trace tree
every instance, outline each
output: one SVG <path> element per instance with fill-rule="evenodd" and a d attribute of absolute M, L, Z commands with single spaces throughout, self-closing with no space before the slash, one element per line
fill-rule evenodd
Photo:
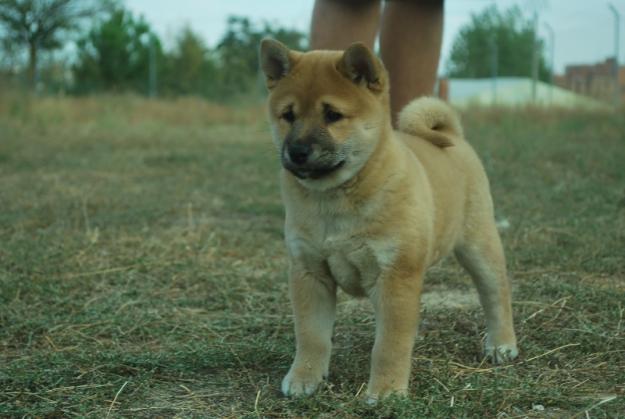
<path fill-rule="evenodd" d="M 123 91 L 132 90 L 145 92 L 147 88 L 150 62 L 150 43 L 153 42 L 157 58 L 156 66 L 162 66 L 163 56 L 160 42 L 157 36 L 152 32 L 148 23 L 142 18 L 137 19 L 128 11 L 120 7 L 117 7 L 110 12 L 108 17 L 94 26 L 87 35 L 77 41 L 77 62 L 74 67 L 74 74 L 77 92 L 83 92 L 103 90 Z"/>
<path fill-rule="evenodd" d="M 15 44 L 11 42 L 8 38 L 4 38 L 0 36 L 0 70 L 3 71 L 12 72 L 18 65 L 21 61 L 19 51 Z"/>
<path fill-rule="evenodd" d="M 187 26 L 182 29 L 180 33 L 176 36 L 176 43 L 174 49 L 165 56 L 164 83 L 166 92 L 173 94 L 197 94 L 211 96 L 216 75 L 217 70 L 215 61 L 206 45 L 200 36 Z"/>
<path fill-rule="evenodd" d="M 33 87 L 36 81 L 37 67 L 39 52 L 43 50 L 52 50 L 62 46 L 62 40 L 64 35 L 78 28 L 80 20 L 89 16 L 93 16 L 95 9 L 94 5 L 88 0 L 1 0 L 0 5 L 0 24 L 4 29 L 4 40 L 16 45 L 23 45 L 28 47 L 28 77 Z"/>
<path fill-rule="evenodd" d="M 275 28 L 266 23 L 262 28 L 257 28 L 245 17 L 230 16 L 228 20 L 227 30 L 217 46 L 216 52 L 222 78 L 220 84 L 224 90 L 224 94 L 249 92 L 255 82 L 259 67 L 258 60 L 258 47 L 262 38 L 271 37 L 280 41 L 291 48 L 301 50 L 305 49 L 304 40 L 306 39 L 304 34 L 295 30 L 280 28 Z"/>
<path fill-rule="evenodd" d="M 462 28 L 454 40 L 446 69 L 449 76 L 454 77 L 481 78 L 491 77 L 493 72 L 493 58 L 497 56 L 497 76 L 531 76 L 532 57 L 535 42 L 539 59 L 538 66 L 538 77 L 542 80 L 548 80 L 549 72 L 543 54 L 544 42 L 538 38 L 532 21 L 524 18 L 520 9 L 515 6 L 501 13 L 495 5 L 487 7 L 482 13 L 471 16 L 471 22 Z"/>
<path fill-rule="evenodd" d="M 305 36 L 298 31 L 274 27 L 266 23 L 262 26 L 252 24 L 247 18 L 230 16 L 226 32 L 216 48 L 208 48 L 200 36 L 187 26 L 176 36 L 174 47 L 169 51 L 163 51 L 159 40 L 143 18 L 136 18 L 118 2 L 104 18 L 96 22 L 88 33 L 77 41 L 77 60 L 73 67 L 74 91 L 78 93 L 107 90 L 145 92 L 150 66 L 150 39 L 155 45 L 160 91 L 170 95 L 196 94 L 219 100 L 230 99 L 239 95 L 253 92 L 258 79 L 258 45 L 263 37 L 270 36 L 293 48 L 304 49 Z"/>

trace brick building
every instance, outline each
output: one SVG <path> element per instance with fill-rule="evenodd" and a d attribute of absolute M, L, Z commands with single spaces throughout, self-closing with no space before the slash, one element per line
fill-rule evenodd
<path fill-rule="evenodd" d="M 604 101 L 612 102 L 614 98 L 614 58 L 607 58 L 605 61 L 594 64 L 570 65 L 566 66 L 565 75 L 558 75 L 554 77 L 554 83 L 559 86 L 577 93 L 595 98 Z M 619 85 L 618 87 L 622 104 L 625 98 L 625 67 L 619 66 Z"/>

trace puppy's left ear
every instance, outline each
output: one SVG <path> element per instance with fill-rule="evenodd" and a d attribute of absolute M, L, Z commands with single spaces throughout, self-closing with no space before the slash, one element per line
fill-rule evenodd
<path fill-rule="evenodd" d="M 284 44 L 272 39 L 266 38 L 261 41 L 260 48 L 260 66 L 266 77 L 267 88 L 271 88 L 275 86 L 276 82 L 288 74 L 291 68 L 292 64 L 290 56 L 290 50 Z"/>
<path fill-rule="evenodd" d="M 363 84 L 370 90 L 374 92 L 380 92 L 384 89 L 385 79 L 385 70 L 380 60 L 362 43 L 354 43 L 345 50 L 337 65 L 337 70 L 358 85 Z"/>

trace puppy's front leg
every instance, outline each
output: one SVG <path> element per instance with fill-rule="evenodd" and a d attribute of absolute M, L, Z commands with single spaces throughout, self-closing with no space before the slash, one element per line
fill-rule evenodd
<path fill-rule="evenodd" d="M 333 326 L 335 316 L 336 296 L 336 284 L 321 268 L 310 271 L 296 263 L 292 263 L 289 278 L 291 300 L 293 306 L 296 340 L 296 353 L 294 361 L 288 373 L 282 381 L 282 390 L 285 395 L 308 395 L 314 392 L 328 372 L 331 353 Z"/>
<path fill-rule="evenodd" d="M 419 319 L 422 271 L 406 274 L 395 274 L 381 277 L 372 295 L 376 318 L 376 334 L 372 357 L 371 373 L 367 392 L 370 402 L 374 402 L 379 398 L 392 393 L 403 394 L 407 392 L 411 366 L 411 357 Z"/>

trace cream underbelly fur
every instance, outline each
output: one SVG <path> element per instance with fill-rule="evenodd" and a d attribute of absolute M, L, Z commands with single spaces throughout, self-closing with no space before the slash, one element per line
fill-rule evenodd
<path fill-rule="evenodd" d="M 382 271 L 390 266 L 396 251 L 392 238 L 384 239 L 365 239 L 354 237 L 349 233 L 353 230 L 348 227 L 343 229 L 336 222 L 330 221 L 332 232 L 317 241 L 308 240 L 304 238 L 287 238 L 287 244 L 289 251 L 293 256 L 309 259 L 311 264 L 326 265 L 329 271 L 329 275 L 344 292 L 356 297 L 365 297 L 373 290 L 377 279 Z"/>

